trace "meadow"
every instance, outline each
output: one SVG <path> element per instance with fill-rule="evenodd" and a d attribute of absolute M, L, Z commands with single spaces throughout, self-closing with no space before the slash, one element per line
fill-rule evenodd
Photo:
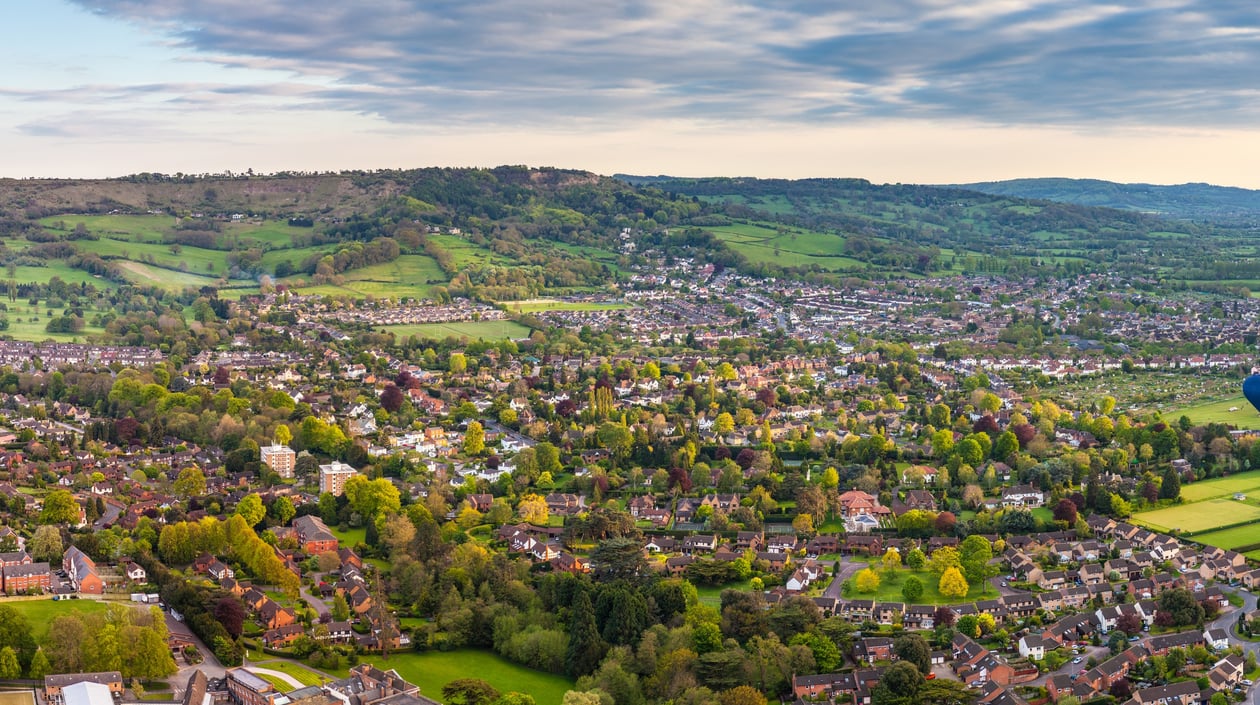
<path fill-rule="evenodd" d="M 751 262 L 771 262 L 780 266 L 801 267 L 814 265 L 829 271 L 869 268 L 868 264 L 842 255 L 846 241 L 842 235 L 792 228 L 781 228 L 749 223 L 737 223 L 730 225 L 705 228 L 732 249 L 742 254 Z"/>
<path fill-rule="evenodd" d="M 531 313 L 547 311 L 595 311 L 618 310 L 630 308 L 628 304 L 623 303 L 585 302 L 564 301 L 555 299 L 533 299 L 533 300 L 509 302 L 503 303 L 503 308 L 516 313 Z"/>
<path fill-rule="evenodd" d="M 1185 407 L 1169 414 L 1173 418 L 1178 418 L 1182 415 L 1188 416 L 1194 425 L 1204 425 L 1210 423 L 1222 423 L 1231 425 L 1241 429 L 1260 429 L 1260 415 L 1240 393 L 1237 396 L 1202 404 Z"/>
<path fill-rule="evenodd" d="M 1233 550 L 1241 547 L 1253 548 L 1260 543 L 1260 524 L 1251 524 L 1197 535 L 1192 538 L 1196 542 L 1229 550 Z"/>
<path fill-rule="evenodd" d="M 1181 496 L 1185 502 L 1197 502 L 1208 499 L 1229 496 L 1239 492 L 1246 494 L 1251 490 L 1260 490 L 1260 469 L 1224 477 L 1181 485 Z"/>
<path fill-rule="evenodd" d="M 573 687 L 573 682 L 562 676 L 535 670 L 516 664 L 488 651 L 472 649 L 462 649 L 448 652 L 400 652 L 385 658 L 378 656 L 364 656 L 362 661 L 387 669 L 394 669 L 408 681 L 420 687 L 421 695 L 442 702 L 441 688 L 451 681 L 462 678 L 481 678 L 503 693 L 514 691 L 531 695 L 539 705 L 560 703 L 565 693 Z M 347 670 L 328 672 L 343 678 Z M 269 662 L 266 667 L 275 668 L 276 662 Z"/>

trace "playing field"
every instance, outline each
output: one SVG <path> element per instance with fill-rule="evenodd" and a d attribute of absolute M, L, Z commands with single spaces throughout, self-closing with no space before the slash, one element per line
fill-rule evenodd
<path fill-rule="evenodd" d="M 1250 524 L 1248 525 L 1196 535 L 1192 540 L 1211 546 L 1215 546 L 1226 549 L 1235 549 L 1239 547 L 1249 547 L 1260 543 L 1260 524 Z"/>
<path fill-rule="evenodd" d="M 424 339 L 442 340 L 447 337 L 493 340 L 508 338 L 524 338 L 530 335 L 530 328 L 509 320 L 499 320 L 495 321 L 475 321 L 385 326 L 384 329 L 394 333 L 399 339 L 414 335 Z"/>
<path fill-rule="evenodd" d="M 35 705 L 33 691 L 29 690 L 18 691 L 0 691 L 0 705 Z"/>
<path fill-rule="evenodd" d="M 1178 418 L 1182 415 L 1187 416 L 1195 425 L 1204 425 L 1210 423 L 1222 423 L 1232 425 L 1241 429 L 1260 429 L 1260 415 L 1245 398 L 1240 396 L 1172 411 L 1165 414 L 1169 418 Z"/>
<path fill-rule="evenodd" d="M 493 653 L 470 649 L 447 652 L 399 653 L 385 659 L 375 656 L 366 656 L 363 660 L 383 667 L 395 669 L 408 681 L 420 687 L 421 694 L 442 702 L 441 688 L 450 681 L 462 678 L 477 678 L 485 680 L 501 692 L 517 691 L 531 695 L 539 705 L 546 704 L 558 705 L 573 684 L 562 676 L 533 670 L 509 661 Z"/>
<path fill-rule="evenodd" d="M 42 643 L 46 636 L 51 623 L 57 616 L 77 612 L 84 614 L 105 611 L 106 603 L 102 601 L 90 600 L 54 601 L 50 598 L 45 600 L 30 600 L 6 602 L 5 605 L 13 608 L 20 613 L 24 615 L 31 626 L 32 634 L 36 641 Z"/>
<path fill-rule="evenodd" d="M 1260 470 L 1236 474 L 1226 477 L 1181 485 L 1181 496 L 1187 503 L 1221 497 L 1231 497 L 1236 493 L 1246 494 L 1252 490 L 1257 490 L 1260 494 Z"/>
<path fill-rule="evenodd" d="M 1260 521 L 1260 508 L 1231 499 L 1211 499 L 1137 514 L 1133 518 L 1133 522 L 1158 531 L 1169 532 L 1173 531 L 1190 532 L 1206 531 L 1217 527 L 1226 526 L 1248 521 Z"/>

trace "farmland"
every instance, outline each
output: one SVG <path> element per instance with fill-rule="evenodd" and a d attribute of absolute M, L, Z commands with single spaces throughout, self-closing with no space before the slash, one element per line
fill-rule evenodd
<path fill-rule="evenodd" d="M 618 310 L 629 308 L 629 304 L 613 302 L 597 302 L 565 301 L 553 299 L 535 299 L 533 300 L 511 302 L 503 305 L 507 310 L 517 313 L 531 313 L 547 311 L 595 311 Z"/>
<path fill-rule="evenodd" d="M 1238 527 L 1196 535 L 1192 540 L 1208 545 L 1231 550 L 1243 547 L 1254 547 L 1260 543 L 1260 524 L 1251 524 Z"/>
<path fill-rule="evenodd" d="M 1260 490 L 1260 470 L 1235 474 L 1230 476 L 1183 485 L 1181 489 L 1181 496 L 1187 502 L 1199 502 L 1203 500 L 1229 496 L 1241 492 L 1245 494 L 1253 490 Z"/>
<path fill-rule="evenodd" d="M 1229 424 L 1242 429 L 1260 429 L 1260 415 L 1242 395 L 1232 397 L 1213 402 L 1185 407 L 1173 413 L 1174 418 L 1184 414 L 1189 418 L 1194 425 L 1202 425 L 1210 423 L 1220 423 Z"/>
<path fill-rule="evenodd" d="M 832 271 L 867 268 L 867 264 L 852 258 L 843 256 L 845 241 L 840 235 L 793 228 L 779 228 L 751 223 L 738 223 L 734 225 L 708 228 L 714 235 L 752 262 L 768 261 L 781 266 L 800 267 L 813 265 L 825 270 Z"/>

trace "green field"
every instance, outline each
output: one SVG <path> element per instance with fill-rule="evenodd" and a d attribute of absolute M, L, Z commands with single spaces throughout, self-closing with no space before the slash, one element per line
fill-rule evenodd
<path fill-rule="evenodd" d="M 990 586 L 987 593 L 982 594 L 980 585 L 973 585 L 965 598 L 958 600 L 945 597 L 938 590 L 939 578 L 930 571 L 913 571 L 907 568 L 898 569 L 896 581 L 885 580 L 878 563 L 873 563 L 872 567 L 882 576 L 878 590 L 873 593 L 859 593 L 853 584 L 854 578 L 850 577 L 846 582 L 843 596 L 848 599 L 867 599 L 888 602 L 905 602 L 901 592 L 907 577 L 911 575 L 917 576 L 923 584 L 924 590 L 922 596 L 912 604 L 957 604 L 973 602 L 979 599 L 995 598 L 1000 594 Z"/>
<path fill-rule="evenodd" d="M 4 603 L 25 616 L 32 628 L 32 635 L 38 643 L 42 643 L 46 637 L 52 621 L 58 616 L 77 612 L 81 614 L 89 614 L 105 611 L 107 603 L 95 600 L 84 600 L 54 601 L 50 598 L 41 600 L 10 601 Z"/>
<path fill-rule="evenodd" d="M 1249 521 L 1260 521 L 1260 508 L 1230 499 L 1213 499 L 1140 513 L 1133 516 L 1133 522 L 1158 531 L 1200 532 L 1223 526 Z"/>
<path fill-rule="evenodd" d="M 1260 489 L 1260 469 L 1230 476 L 1181 485 L 1181 496 L 1187 502 L 1197 502 L 1208 499 L 1230 496 L 1239 492 L 1246 494 L 1250 490 Z"/>
<path fill-rule="evenodd" d="M 399 338 L 410 336 L 440 340 L 450 336 L 461 338 L 493 340 L 507 338 L 527 338 L 531 332 L 529 328 L 511 320 L 500 320 L 498 321 L 473 321 L 446 323 L 414 324 L 386 326 L 381 329 L 394 333 Z"/>
<path fill-rule="evenodd" d="M 84 342 L 88 335 L 102 332 L 102 329 L 86 326 L 80 333 L 50 333 L 46 331 L 48 318 L 41 314 L 36 321 L 30 321 L 31 314 L 14 315 L 10 313 L 9 318 L 10 324 L 7 330 L 0 332 L 0 336 L 18 340 L 40 342 L 48 340 L 53 340 L 61 342 Z"/>
<path fill-rule="evenodd" d="M 697 592 L 700 602 L 715 607 L 720 607 L 721 601 L 721 593 L 728 589 L 740 590 L 742 591 L 751 589 L 750 584 L 750 580 L 718 586 L 696 586 Z"/>
<path fill-rule="evenodd" d="M 795 228 L 781 228 L 748 223 L 737 223 L 732 225 L 705 228 L 732 249 L 742 254 L 752 262 L 770 262 L 782 266 L 794 267 L 815 265 L 825 270 L 867 269 L 869 264 L 842 255 L 846 239 L 838 234 L 812 231 Z"/>
<path fill-rule="evenodd" d="M 281 672 L 292 677 L 304 685 L 309 686 L 319 686 L 326 682 L 327 678 L 316 672 L 300 664 L 285 660 L 274 660 L 270 661 L 254 662 L 260 667 Z M 286 683 L 281 690 L 285 692 L 291 690 L 292 686 Z"/>
<path fill-rule="evenodd" d="M 1215 546 L 1226 549 L 1234 549 L 1245 546 L 1252 546 L 1260 542 L 1260 524 L 1251 524 L 1243 526 L 1201 534 L 1194 536 L 1192 540 L 1211 546 Z"/>
<path fill-rule="evenodd" d="M 362 527 L 354 528 L 349 528 L 342 532 L 337 526 L 331 526 L 330 530 L 345 547 L 352 547 L 365 542 L 366 534 L 366 529 Z"/>
<path fill-rule="evenodd" d="M 1260 415 L 1243 396 L 1239 396 L 1176 410 L 1168 413 L 1166 417 L 1175 419 L 1185 414 L 1196 425 L 1205 425 L 1209 423 L 1222 423 L 1231 425 L 1241 429 L 1260 429 Z"/>
<path fill-rule="evenodd" d="M 562 676 L 536 671 L 511 662 L 491 652 L 466 649 L 448 652 L 402 652 L 383 659 L 378 656 L 365 656 L 362 661 L 395 670 L 408 681 L 420 687 L 421 695 L 441 701 L 441 687 L 453 680 L 464 678 L 481 678 L 502 692 L 515 691 L 531 695 L 539 705 L 558 705 L 574 683 Z"/>
<path fill-rule="evenodd" d="M 572 311 L 595 311 L 618 310 L 630 308 L 628 304 L 616 302 L 576 302 L 547 299 L 535 299 L 535 300 L 515 302 L 504 302 L 503 307 L 510 311 L 520 313 L 528 313 L 557 310 Z"/>

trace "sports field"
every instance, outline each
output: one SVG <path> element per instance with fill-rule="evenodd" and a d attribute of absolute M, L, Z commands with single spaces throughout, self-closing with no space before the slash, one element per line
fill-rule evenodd
<path fill-rule="evenodd" d="M 1260 524 L 1249 524 L 1242 526 L 1196 535 L 1192 540 L 1211 546 L 1215 546 L 1226 549 L 1236 549 L 1240 547 L 1250 547 L 1260 544 Z"/>
<path fill-rule="evenodd" d="M 1208 499 L 1222 497 L 1231 497 L 1236 493 L 1248 494 L 1252 490 L 1256 490 L 1260 495 L 1260 470 L 1256 470 L 1214 479 L 1182 485 L 1180 494 L 1186 503 L 1197 502 Z"/>
<path fill-rule="evenodd" d="M 1174 531 L 1187 532 L 1207 531 L 1216 527 L 1226 526 L 1248 521 L 1260 521 L 1260 508 L 1231 499 L 1210 499 L 1156 510 L 1135 515 L 1133 519 L 1134 523 L 1159 531 L 1168 532 Z"/>
<path fill-rule="evenodd" d="M 1243 396 L 1239 396 L 1183 408 L 1169 412 L 1166 416 L 1170 418 L 1178 418 L 1182 415 L 1187 416 L 1195 425 L 1204 425 L 1210 423 L 1224 423 L 1243 429 L 1260 429 L 1260 415 Z"/>
<path fill-rule="evenodd" d="M 509 320 L 495 320 L 491 321 L 472 321 L 445 323 L 407 324 L 381 327 L 394 333 L 399 339 L 414 335 L 422 339 L 442 340 L 448 337 L 492 340 L 524 338 L 530 336 L 530 328 Z"/>

